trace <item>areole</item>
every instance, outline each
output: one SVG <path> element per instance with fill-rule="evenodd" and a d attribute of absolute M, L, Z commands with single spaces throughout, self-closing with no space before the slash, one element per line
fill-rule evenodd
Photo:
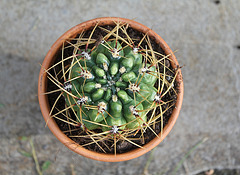
<path fill-rule="evenodd" d="M 168 123 L 163 129 L 161 137 L 159 138 L 156 137 L 148 143 L 143 146 L 143 148 L 135 149 L 126 153 L 118 154 L 117 155 L 111 154 L 98 153 L 93 151 L 88 150 L 77 144 L 63 133 L 59 128 L 54 119 L 50 117 L 50 104 L 49 106 L 47 95 L 43 95 L 47 90 L 47 73 L 45 72 L 54 62 L 56 58 L 56 55 L 65 40 L 76 37 L 76 35 L 93 27 L 98 23 L 98 26 L 109 25 L 113 25 L 117 22 L 126 23 L 130 25 L 134 29 L 143 33 L 147 33 L 150 37 L 154 38 L 157 44 L 159 44 L 166 54 L 166 55 L 170 55 L 169 59 L 173 60 L 171 64 L 173 68 L 177 68 L 178 62 L 175 57 L 173 53 L 169 47 L 161 37 L 152 30 L 145 26 L 135 21 L 127 19 L 114 17 L 107 17 L 103 18 L 98 18 L 87 21 L 80 24 L 72 28 L 65 33 L 54 43 L 44 59 L 40 72 L 39 76 L 38 89 L 38 95 L 40 107 L 44 118 L 49 128 L 52 132 L 58 139 L 61 142 L 71 150 L 79 154 L 88 158 L 101 161 L 112 162 L 116 162 L 129 160 L 140 156 L 146 153 L 158 145 L 168 134 L 171 130 L 175 123 L 179 115 L 182 104 L 184 88 L 183 90 L 183 84 L 181 70 L 179 70 L 176 80 L 180 82 L 179 87 L 179 91 L 176 104 Z"/>

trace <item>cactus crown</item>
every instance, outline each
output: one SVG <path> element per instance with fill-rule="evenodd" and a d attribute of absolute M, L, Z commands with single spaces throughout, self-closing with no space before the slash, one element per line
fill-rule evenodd
<path fill-rule="evenodd" d="M 163 114 L 174 105 L 173 100 L 163 102 L 164 96 L 174 93 L 176 95 L 174 88 L 174 83 L 178 70 L 174 72 L 167 67 L 165 61 L 171 61 L 168 57 L 152 49 L 151 41 L 146 34 L 140 38 L 131 38 L 127 32 L 128 25 L 117 23 L 111 30 L 96 25 L 92 30 L 88 38 L 84 38 L 84 33 L 81 33 L 74 44 L 70 41 L 68 46 L 63 46 L 62 52 L 68 47 L 73 47 L 73 54 L 66 58 L 62 57 L 61 61 L 52 66 L 50 69 L 54 69 L 54 67 L 61 65 L 62 69 L 57 74 L 62 74 L 61 78 L 57 78 L 50 74 L 47 69 L 49 79 L 56 85 L 61 93 L 55 102 L 50 113 L 53 117 L 59 119 L 58 115 L 63 114 L 61 120 L 72 126 L 79 127 L 92 139 L 93 143 L 98 144 L 99 141 L 107 138 L 116 141 L 116 138 L 128 141 L 136 146 L 140 146 L 129 139 L 127 137 L 139 131 L 144 132 L 148 127 L 157 136 L 152 127 L 157 122 L 161 122 L 161 128 L 163 128 Z M 66 105 L 64 109 L 57 112 L 51 114 L 54 109 L 60 97 L 64 97 Z M 92 38 L 94 32 L 97 27 L 106 32 L 106 35 L 99 40 Z M 172 75 L 166 74 L 168 68 Z M 162 107 L 163 104 L 169 104 L 164 109 Z M 73 118 L 68 114 L 72 112 Z M 66 65 L 66 60 L 71 63 Z M 156 114 L 156 111 L 160 111 L 160 113 Z M 151 113 L 148 118 L 147 113 Z M 121 31 L 122 35 L 118 35 Z M 96 134 L 96 130 L 100 134 Z M 139 139 L 143 139 L 141 135 Z M 105 151 L 101 148 L 104 153 Z"/>

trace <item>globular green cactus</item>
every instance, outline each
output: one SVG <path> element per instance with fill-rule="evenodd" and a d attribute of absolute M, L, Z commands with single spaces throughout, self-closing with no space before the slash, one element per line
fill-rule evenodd
<path fill-rule="evenodd" d="M 47 70 L 49 80 L 58 88 L 46 93 L 48 94 L 58 94 L 54 99 L 50 112 L 50 116 L 68 125 L 68 130 L 63 130 L 71 135 L 68 137 L 83 137 L 90 140 L 81 145 L 87 147 L 88 145 L 95 144 L 100 148 L 102 152 L 106 152 L 105 147 L 109 152 L 114 144 L 115 155 L 117 151 L 116 143 L 124 140 L 138 147 L 142 146 L 135 142 L 140 140 L 144 144 L 146 133 L 150 131 L 157 137 L 159 132 L 163 131 L 164 115 L 169 115 L 175 104 L 177 92 L 174 88 L 176 78 L 178 74 L 179 68 L 172 69 L 170 65 L 171 60 L 168 55 L 164 55 L 160 49 L 154 50 L 151 43 L 153 40 L 146 34 L 138 34 L 139 38 L 134 38 L 128 34 L 129 25 L 116 22 L 116 26 L 108 27 L 96 26 L 88 32 L 84 31 L 77 37 L 64 41 L 61 51 L 62 58 L 57 60 L 52 67 Z M 98 32 L 103 34 L 102 38 L 98 40 L 98 36 L 92 36 L 96 28 L 98 28 Z M 61 97 L 66 100 L 62 103 Z M 155 129 L 157 125 L 160 130 Z M 107 140 L 108 143 L 103 142 Z M 104 146 L 99 144 L 101 142 Z"/>
<path fill-rule="evenodd" d="M 66 83 L 64 89 L 73 95 L 69 95 L 66 91 L 64 94 L 66 101 L 68 107 L 72 107 L 77 114 L 77 120 L 85 126 L 88 130 L 101 129 L 104 131 L 109 130 L 114 126 L 119 126 L 119 129 L 135 129 L 143 125 L 147 120 L 146 110 L 150 108 L 153 103 L 157 90 L 154 86 L 157 79 L 156 70 L 156 66 L 144 63 L 142 54 L 138 52 L 138 48 L 133 48 L 129 46 L 123 47 L 117 40 L 112 40 L 99 45 L 92 51 L 78 51 L 78 57 L 72 62 L 70 74 L 69 78 Z M 151 75 L 147 73 L 151 71 Z"/>

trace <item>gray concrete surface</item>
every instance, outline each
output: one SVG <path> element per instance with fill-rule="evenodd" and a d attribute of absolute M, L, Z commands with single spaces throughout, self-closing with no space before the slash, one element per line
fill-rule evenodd
<path fill-rule="evenodd" d="M 37 81 L 41 63 L 49 48 L 62 33 L 77 24 L 96 17 L 109 16 L 116 16 L 130 18 L 142 23 L 154 29 L 159 35 L 163 37 L 173 50 L 177 50 L 176 55 L 181 65 L 185 65 L 183 69 L 183 75 L 185 86 L 185 93 L 182 111 L 174 128 L 164 141 L 157 147 L 148 170 L 150 174 L 170 174 L 183 157 L 196 143 L 205 138 L 209 139 L 200 145 L 184 162 L 176 174 L 194 174 L 200 171 L 212 168 L 235 168 L 240 169 L 240 109 L 240 49 L 236 47 L 240 45 L 240 0 L 222 0 L 217 4 L 214 0 L 177 1 L 171 0 L 167 1 L 159 0 L 134 0 L 130 1 L 104 0 L 97 1 L 89 0 L 33 1 L 23 0 L 15 1 L 1 0 L 0 5 L 0 88 L 0 174 L 26 175 L 37 174 L 33 159 L 20 154 L 19 150 L 31 151 L 29 141 L 21 141 L 20 136 L 29 136 L 33 139 L 40 164 L 47 160 L 53 162 L 45 174 L 71 174 L 71 166 L 77 174 L 113 174 L 117 175 L 130 174 L 142 174 L 149 154 L 130 161 L 118 163 L 107 163 L 90 160 L 75 154 L 59 143 L 45 126 L 37 101 Z"/>

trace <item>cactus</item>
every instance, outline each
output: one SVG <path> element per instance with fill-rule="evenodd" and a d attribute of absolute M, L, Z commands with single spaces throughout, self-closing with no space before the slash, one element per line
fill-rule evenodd
<path fill-rule="evenodd" d="M 116 23 L 116 26 L 111 30 L 96 25 L 92 30 L 88 38 L 84 38 L 84 33 L 81 33 L 74 43 L 66 40 L 68 46 L 63 45 L 62 52 L 67 48 L 73 47 L 73 54 L 65 58 L 63 53 L 61 60 L 47 70 L 49 80 L 57 86 L 57 90 L 48 93 L 60 92 L 53 105 L 50 112 L 51 116 L 64 122 L 71 126 L 78 127 L 86 134 L 80 137 L 89 137 L 93 141 L 87 144 L 97 144 L 104 153 L 106 151 L 97 143 L 103 140 L 113 140 L 116 154 L 116 142 L 120 140 L 126 140 L 135 146 L 142 147 L 127 137 L 134 135 L 140 131 L 143 133 L 149 128 L 158 138 L 158 134 L 153 129 L 156 123 L 160 122 L 161 130 L 163 129 L 163 121 L 164 113 L 174 106 L 174 100 L 164 101 L 164 97 L 172 94 L 176 95 L 177 93 L 174 87 L 175 80 L 178 73 L 178 69 L 172 70 L 165 65 L 166 61 L 170 62 L 169 56 L 163 55 L 152 48 L 151 41 L 146 33 L 141 39 L 132 38 L 127 34 L 127 24 Z M 107 33 L 102 38 L 100 42 L 92 37 L 94 32 L 97 27 Z M 56 111 L 56 105 L 62 96 L 65 100 L 65 108 L 54 113 L 54 108 Z M 59 72 L 54 71 L 55 76 L 49 71 L 58 66 L 62 67 Z M 139 140 L 144 140 L 142 133 Z M 172 74 L 166 74 L 167 71 Z M 118 35 L 121 31 L 122 35 Z M 61 113 L 62 117 L 58 117 Z M 168 106 L 163 108 L 163 105 Z"/>
<path fill-rule="evenodd" d="M 122 129 L 135 129 L 139 127 L 147 121 L 146 112 L 138 112 L 138 110 L 146 110 L 151 106 L 154 100 L 157 90 L 154 86 L 157 79 L 156 68 L 148 64 L 142 63 L 142 56 L 135 47 L 133 49 L 129 46 L 123 48 L 119 42 L 114 40 L 102 44 L 95 48 L 90 54 L 83 51 L 78 51 L 78 57 L 73 61 L 70 75 L 65 84 L 64 89 L 68 91 L 71 95 L 65 92 L 63 93 L 68 107 L 72 106 L 73 110 L 77 113 L 77 120 L 90 130 L 97 129 L 101 129 L 102 131 L 111 130 L 111 127 L 118 126 Z M 152 75 L 150 74 L 143 76 L 147 72 L 152 72 Z M 89 120 L 93 123 L 90 123 L 86 120 Z M 112 126 L 108 127 L 102 125 Z"/>

